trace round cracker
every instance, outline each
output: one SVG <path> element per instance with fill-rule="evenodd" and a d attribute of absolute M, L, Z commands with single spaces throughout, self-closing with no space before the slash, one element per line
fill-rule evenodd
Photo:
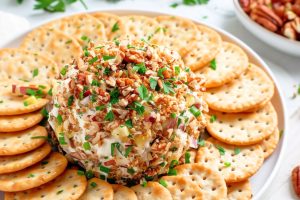
<path fill-rule="evenodd" d="M 250 146 L 239 146 L 229 145 L 216 140 L 212 138 L 210 138 L 205 142 L 205 146 L 199 148 L 196 158 L 196 162 L 201 164 L 205 166 L 219 171 L 222 175 L 227 183 L 238 182 L 246 180 L 257 172 L 262 165 L 264 160 L 263 152 L 261 146 L 258 144 Z"/>
<path fill-rule="evenodd" d="M 76 38 L 79 43 L 83 46 L 87 45 L 89 41 L 93 41 L 95 44 L 99 44 L 101 41 L 105 41 L 106 39 L 104 24 L 99 20 L 92 16 L 88 14 L 77 14 L 62 18 L 52 21 L 44 25 L 43 27 L 49 29 L 53 29 L 64 32 L 65 34 L 70 36 Z"/>
<path fill-rule="evenodd" d="M 59 153 L 53 152 L 45 159 L 41 162 L 25 169 L 20 171 L 11 173 L 5 174 L 0 175 L 0 190 L 7 192 L 13 192 L 27 190 L 32 188 L 37 187 L 48 182 L 52 180 L 58 176 L 63 173 L 63 172 L 67 166 L 67 160 L 64 156 Z"/>
<path fill-rule="evenodd" d="M 200 200 L 204 199 L 204 195 L 197 184 L 196 184 L 187 178 L 183 176 L 165 176 L 161 178 L 166 183 L 166 187 L 170 192 L 172 196 L 173 200 L 191 199 Z"/>
<path fill-rule="evenodd" d="M 194 163 L 196 164 L 186 164 L 175 167 L 176 172 L 177 170 L 177 175 L 182 176 L 198 185 L 206 200 L 214 200 L 225 199 L 227 195 L 227 189 L 226 184 L 223 177 L 222 176 L 219 172 L 211 169 L 202 165 L 198 164 Z"/>
<path fill-rule="evenodd" d="M 274 93 L 274 85 L 272 81 L 264 71 L 260 68 L 252 64 L 251 64 L 246 71 L 240 77 L 235 79 L 229 83 L 217 88 L 213 88 L 208 90 L 205 94 L 205 99 L 208 104 L 210 108 L 218 111 L 231 113 L 242 112 L 255 108 L 262 103 L 271 99 Z"/>
<path fill-rule="evenodd" d="M 193 44 L 195 43 L 198 32 L 197 27 L 192 21 L 184 18 L 172 16 L 159 16 L 155 18 L 159 23 L 162 28 L 164 34 L 162 42 L 161 46 L 162 45 L 163 45 L 169 48 L 177 51 L 183 57 L 193 48 Z"/>
<path fill-rule="evenodd" d="M 119 16 L 108 13 L 96 12 L 95 13 L 91 13 L 91 15 L 101 21 L 104 25 L 105 33 L 108 40 L 113 40 L 118 38 L 123 37 L 126 35 L 126 28 L 124 23 Z"/>
<path fill-rule="evenodd" d="M 125 186 L 121 185 L 113 184 L 112 187 L 114 192 L 113 199 L 116 200 L 137 200 L 137 197 L 134 191 L 131 189 Z"/>
<path fill-rule="evenodd" d="M 107 200 L 113 200 L 113 190 L 111 185 L 105 181 L 97 178 L 93 178 L 88 181 L 88 183 L 87 188 L 83 195 L 78 199 L 83 200 L 96 200 L 100 199 Z"/>
<path fill-rule="evenodd" d="M 219 52 L 214 59 L 216 66 L 214 70 L 210 65 L 199 70 L 194 73 L 198 74 L 202 74 L 206 79 L 204 86 L 207 88 L 218 87 L 223 85 L 229 82 L 238 77 L 245 72 L 249 64 L 248 62 L 248 58 L 245 52 L 239 47 L 231 43 L 223 42 Z"/>
<path fill-rule="evenodd" d="M 250 182 L 247 180 L 245 181 L 236 183 L 232 183 L 227 185 L 228 187 L 228 192 L 227 199 L 230 200 L 248 200 L 252 199 L 252 194 Z"/>
<path fill-rule="evenodd" d="M 160 44 L 161 41 L 163 36 L 160 26 L 157 21 L 152 18 L 147 17 L 145 16 L 131 15 L 129 16 L 121 16 L 122 20 L 126 25 L 127 30 L 126 28 L 127 37 L 128 37 L 133 40 L 139 40 L 143 39 L 153 44 Z"/>
<path fill-rule="evenodd" d="M 130 188 L 135 192 L 138 199 L 141 200 L 172 200 L 172 197 L 168 189 L 156 182 L 153 182 L 149 181 L 146 185 L 147 186 L 137 185 Z"/>
<path fill-rule="evenodd" d="M 197 28 L 198 32 L 197 37 L 193 44 L 193 48 L 185 55 L 183 59 L 186 65 L 190 67 L 193 71 L 198 70 L 206 66 L 210 61 L 214 59 L 220 50 L 221 49 L 222 41 L 221 36 L 215 31 L 207 27 L 201 25 L 197 25 Z"/>
<path fill-rule="evenodd" d="M 55 77 L 58 73 L 58 69 L 56 63 L 52 60 L 39 53 L 29 51 L 22 49 L 10 49 L 6 48 L 0 50 L 0 81 L 8 81 L 12 80 L 13 81 L 22 80 L 37 83 L 45 83 L 50 84 Z"/>
<path fill-rule="evenodd" d="M 81 175 L 77 175 L 77 170 L 72 169 L 64 171 L 64 173 L 52 181 L 36 188 L 24 191 L 18 192 L 5 192 L 5 200 L 21 200 L 32 199 L 51 200 L 55 199 L 60 200 L 74 200 L 79 198 L 83 193 L 86 187 L 87 183 L 86 177 Z"/>
<path fill-rule="evenodd" d="M 45 143 L 45 144 L 38 148 L 32 151 L 22 154 L 11 156 L 4 156 L 0 157 L 0 174 L 15 172 L 26 168 L 40 161 L 46 157 L 50 152 L 51 150 L 51 146 L 47 143 Z"/>
<path fill-rule="evenodd" d="M 249 145 L 259 143 L 272 134 L 277 125 L 277 114 L 274 108 L 270 102 L 265 107 L 252 113 L 224 113 L 210 110 L 210 115 L 216 118 L 215 122 L 211 120 L 207 122 L 207 129 L 210 134 L 215 138 L 225 143 L 236 145 Z"/>
<path fill-rule="evenodd" d="M 24 105 L 24 101 L 29 97 L 27 96 L 16 96 L 11 94 L 12 86 L 13 85 L 9 82 L 5 83 L 1 83 L 0 86 L 0 116 L 5 115 L 16 115 L 33 112 L 40 109 L 45 106 L 48 102 L 50 100 L 42 98 L 37 98 L 35 103 L 27 105 L 27 106 Z"/>
<path fill-rule="evenodd" d="M 265 159 L 269 157 L 275 150 L 279 142 L 280 137 L 280 133 L 278 129 L 279 128 L 275 128 L 274 132 L 268 137 L 264 139 L 261 143 L 261 147 L 262 147 L 264 153 L 264 157 Z"/>
<path fill-rule="evenodd" d="M 59 70 L 65 65 L 71 63 L 75 59 L 80 57 L 82 53 L 82 49 L 76 39 L 65 34 L 63 32 L 52 29 L 48 29 L 43 26 L 34 30 L 27 35 L 24 39 L 21 44 L 21 48 L 36 52 L 44 53 L 48 57 L 56 62 L 58 66 Z"/>
<path fill-rule="evenodd" d="M 45 128 L 41 126 L 36 126 L 19 132 L 9 133 L 4 133 L 0 134 L 0 155 L 15 155 L 27 152 L 37 148 L 43 144 L 46 140 L 47 136 L 47 132 Z"/>
<path fill-rule="evenodd" d="M 43 118 L 43 116 L 40 111 L 35 111 L 37 112 L 22 114 L 23 115 L 7 116 L 0 116 L 0 132 L 12 132 L 24 130 L 29 128 L 32 127 L 40 122 Z"/>

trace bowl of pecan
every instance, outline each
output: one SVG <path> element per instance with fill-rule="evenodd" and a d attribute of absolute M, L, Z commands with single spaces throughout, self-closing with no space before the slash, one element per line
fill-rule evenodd
<path fill-rule="evenodd" d="M 291 55 L 300 56 L 300 0 L 234 0 L 236 15 L 242 24 L 253 34 L 269 45 L 283 52 L 287 53 Z"/>

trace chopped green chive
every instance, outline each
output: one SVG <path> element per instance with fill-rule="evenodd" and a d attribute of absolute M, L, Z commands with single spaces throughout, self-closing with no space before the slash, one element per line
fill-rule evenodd
<path fill-rule="evenodd" d="M 145 109 L 145 108 L 142 104 L 138 102 L 134 102 L 133 106 L 131 106 L 132 109 L 136 111 L 139 115 L 142 115 L 144 113 Z"/>
<path fill-rule="evenodd" d="M 117 21 L 113 26 L 111 30 L 113 32 L 115 32 L 119 30 L 120 29 Z"/>
<path fill-rule="evenodd" d="M 73 42 L 72 41 L 71 38 L 69 41 L 68 39 L 65 43 L 65 44 L 69 44 Z"/>
<path fill-rule="evenodd" d="M 94 188 L 98 185 L 94 182 L 91 182 L 90 185 L 93 189 Z"/>
<path fill-rule="evenodd" d="M 210 123 L 211 123 L 215 122 L 217 118 L 216 115 L 212 115 L 210 118 Z"/>
<path fill-rule="evenodd" d="M 58 136 L 59 144 L 63 145 L 66 145 L 67 144 L 65 140 L 64 133 L 59 133 L 59 138 Z"/>
<path fill-rule="evenodd" d="M 58 125 L 61 125 L 63 121 L 62 117 L 59 113 L 56 118 L 57 120 Z"/>
<path fill-rule="evenodd" d="M 97 61 L 98 59 L 97 55 L 96 57 L 94 57 L 87 62 L 91 65 Z"/>
<path fill-rule="evenodd" d="M 199 142 L 197 142 L 200 147 L 204 147 L 205 145 L 205 140 L 201 139 L 199 140 L 197 141 Z"/>
<path fill-rule="evenodd" d="M 107 174 L 110 172 L 110 168 L 108 168 L 100 164 L 99 167 L 100 171 L 101 171 Z"/>
<path fill-rule="evenodd" d="M 100 87 L 98 86 L 100 86 L 100 82 L 97 80 L 92 80 L 92 81 L 91 85 L 94 86 Z"/>
<path fill-rule="evenodd" d="M 49 139 L 48 136 L 34 136 L 30 138 L 33 139 L 44 139 L 48 140 Z"/>
<path fill-rule="evenodd" d="M 89 56 L 89 51 L 85 48 L 83 49 L 84 53 L 84 56 Z"/>
<path fill-rule="evenodd" d="M 172 168 L 170 170 L 169 168 L 167 175 L 174 176 L 178 175 L 177 174 L 177 170 L 176 170 Z"/>
<path fill-rule="evenodd" d="M 90 41 L 90 38 L 84 35 L 81 37 L 81 40 L 88 42 Z"/>
<path fill-rule="evenodd" d="M 103 55 L 103 60 L 105 61 L 113 59 L 115 59 L 115 56 L 105 55 Z"/>
<path fill-rule="evenodd" d="M 39 72 L 40 71 L 36 68 L 35 70 L 34 68 L 32 75 L 33 73 L 33 78 L 37 76 L 38 76 Z"/>
<path fill-rule="evenodd" d="M 72 94 L 68 99 L 68 104 L 69 108 L 73 103 L 74 101 L 74 96 Z"/>
<path fill-rule="evenodd" d="M 49 114 L 47 110 L 45 109 L 47 108 L 43 108 L 41 111 L 41 115 L 42 113 L 43 117 L 48 118 Z"/>
<path fill-rule="evenodd" d="M 234 151 L 235 155 L 239 154 L 241 151 L 239 148 L 235 148 Z"/>
<path fill-rule="evenodd" d="M 126 150 L 125 151 L 124 157 L 127 158 L 129 154 L 132 150 L 132 146 L 128 146 Z"/>
<path fill-rule="evenodd" d="M 231 163 L 229 162 L 224 162 L 224 166 L 226 167 L 230 167 L 231 165 Z"/>
<path fill-rule="evenodd" d="M 185 163 L 190 163 L 190 159 L 191 155 L 190 152 L 186 152 L 185 155 Z"/>
<path fill-rule="evenodd" d="M 171 113 L 170 116 L 171 118 L 175 119 L 176 118 L 176 114 L 175 113 Z"/>
<path fill-rule="evenodd" d="M 110 75 L 111 71 L 110 68 L 105 68 L 103 73 L 105 74 L 103 75 Z"/>
<path fill-rule="evenodd" d="M 221 156 L 225 155 L 225 149 L 222 147 L 218 145 L 214 146 L 218 149 Z"/>
<path fill-rule="evenodd" d="M 132 120 L 130 119 L 129 119 L 125 121 L 125 125 L 129 128 L 133 128 Z"/>
<path fill-rule="evenodd" d="M 175 66 L 175 75 L 179 75 L 180 73 L 180 67 L 179 66 Z"/>
<path fill-rule="evenodd" d="M 90 143 L 88 142 L 84 142 L 83 145 L 84 150 L 90 150 L 91 148 Z"/>
<path fill-rule="evenodd" d="M 143 181 L 141 185 L 143 186 L 141 187 L 146 187 L 147 185 L 147 181 Z"/>
<path fill-rule="evenodd" d="M 67 65 L 65 66 L 61 69 L 60 74 L 64 76 L 65 74 L 66 76 L 67 69 Z"/>
<path fill-rule="evenodd" d="M 127 171 L 129 174 L 133 175 L 135 172 L 136 171 L 132 168 L 128 168 Z"/>
<path fill-rule="evenodd" d="M 26 177 L 28 178 L 32 178 L 36 176 L 34 174 L 30 174 Z"/>
<path fill-rule="evenodd" d="M 85 175 L 84 171 L 80 170 L 77 170 L 77 174 L 81 176 L 84 176 Z"/>
<path fill-rule="evenodd" d="M 173 168 L 179 164 L 178 160 L 172 160 L 170 164 L 170 168 Z"/>
<path fill-rule="evenodd" d="M 214 58 L 210 63 L 210 68 L 214 70 L 216 70 L 217 66 L 216 64 L 216 60 Z"/>
<path fill-rule="evenodd" d="M 92 171 L 91 170 L 87 170 L 89 171 L 86 171 L 85 176 L 86 174 L 87 179 L 90 179 L 94 177 L 94 175 Z"/>
<path fill-rule="evenodd" d="M 114 119 L 114 115 L 113 111 L 109 111 L 106 115 L 104 119 L 104 120 L 109 121 L 113 121 Z"/>
<path fill-rule="evenodd" d="M 104 105 L 100 105 L 102 106 L 96 106 L 96 111 L 100 111 L 104 109 L 105 109 L 106 106 Z"/>
<path fill-rule="evenodd" d="M 114 88 L 110 93 L 110 103 L 115 104 L 119 102 L 119 89 L 118 88 Z"/>
<path fill-rule="evenodd" d="M 49 96 L 52 96 L 52 88 L 50 88 L 47 93 Z"/>
<path fill-rule="evenodd" d="M 160 184 L 165 187 L 167 187 L 167 184 L 165 180 L 161 179 L 159 180 L 159 184 Z"/>
<path fill-rule="evenodd" d="M 201 111 L 194 106 L 191 106 L 189 110 L 195 117 L 197 117 L 201 115 Z"/>

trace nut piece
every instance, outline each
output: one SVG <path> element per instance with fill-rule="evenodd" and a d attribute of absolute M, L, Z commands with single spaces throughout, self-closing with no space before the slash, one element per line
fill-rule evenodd
<path fill-rule="evenodd" d="M 297 196 L 300 197 L 300 166 L 298 166 L 294 168 L 292 172 L 292 182 L 294 190 Z"/>

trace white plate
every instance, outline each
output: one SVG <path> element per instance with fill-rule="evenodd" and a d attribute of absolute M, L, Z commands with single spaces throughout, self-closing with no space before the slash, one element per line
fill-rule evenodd
<path fill-rule="evenodd" d="M 209 25 L 199 21 L 194 21 L 195 23 L 202 24 L 206 25 L 214 29 L 222 36 L 223 40 L 229 41 L 236 44 L 242 48 L 248 55 L 250 61 L 263 69 L 273 80 L 276 86 L 275 93 L 272 102 L 278 114 L 279 129 L 288 132 L 287 119 L 287 115 L 284 102 L 283 101 L 283 95 L 277 81 L 274 76 L 270 69 L 264 61 L 251 49 L 245 44 L 234 36 L 221 29 Z M 283 152 L 285 148 L 285 143 L 287 134 L 284 133 L 276 150 L 271 157 L 267 159 L 262 167 L 255 176 L 251 177 L 251 183 L 253 195 L 253 199 L 256 200 L 260 199 L 264 192 L 272 181 L 278 169 L 282 159 Z M 153 12 L 148 11 L 126 10 L 101 10 L 107 12 L 119 15 L 130 15 L 128 14 L 143 15 L 153 17 L 159 15 L 167 14 L 169 13 Z M 27 33 L 22 33 L 16 38 L 12 41 L 3 47 L 17 47 L 22 39 Z"/>
<path fill-rule="evenodd" d="M 261 40 L 271 46 L 285 53 L 296 56 L 300 56 L 300 41 L 294 41 L 287 38 L 276 33 L 274 33 L 263 27 L 254 21 L 244 12 L 239 3 L 239 0 L 234 0 L 235 11 L 237 17 L 244 26 L 247 29 L 253 34 Z"/>

